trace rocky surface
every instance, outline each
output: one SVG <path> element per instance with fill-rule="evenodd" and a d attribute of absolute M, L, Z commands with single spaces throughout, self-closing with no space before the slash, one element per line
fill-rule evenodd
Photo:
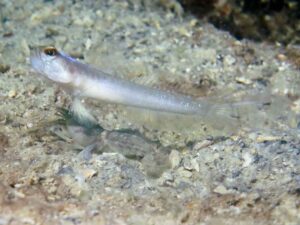
<path fill-rule="evenodd" d="M 206 19 L 221 29 L 227 30 L 239 39 L 247 38 L 258 41 L 267 41 L 280 43 L 286 45 L 293 44 L 299 44 L 299 38 L 297 34 L 299 32 L 300 14 L 300 6 L 299 1 L 291 0 L 254 0 L 250 1 L 220 0 L 179 0 L 185 10 L 190 11 L 197 16 L 203 19 Z"/>
<path fill-rule="evenodd" d="M 182 14 L 176 1 L 26 1 L 20 0 L 12 2 L 3 0 L 0 4 L 0 155 L 0 224 L 257 224 L 299 224 L 300 220 L 300 172 L 298 123 L 300 74 L 294 63 L 280 46 L 236 40 L 226 32 L 216 30 L 213 26 L 186 14 Z M 243 109 L 251 118 L 251 126 L 242 123 L 234 130 L 210 128 L 211 121 L 198 122 L 197 118 L 181 118 L 119 107 L 85 99 L 85 103 L 108 134 L 104 137 L 106 149 L 92 152 L 90 160 L 83 159 L 73 138 L 68 138 L 53 131 L 61 117 L 57 112 L 59 107 L 67 107 L 70 102 L 69 96 L 54 84 L 45 80 L 31 70 L 28 60 L 31 45 L 53 45 L 88 63 L 94 64 L 106 71 L 135 82 L 200 98 L 208 98 L 220 103 L 228 99 L 259 101 L 267 96 L 269 101 L 258 115 Z M 120 135 L 120 129 L 139 131 L 139 135 L 130 132 Z M 154 153 L 148 155 L 145 149 Z M 225 128 L 229 123 L 224 119 Z"/>

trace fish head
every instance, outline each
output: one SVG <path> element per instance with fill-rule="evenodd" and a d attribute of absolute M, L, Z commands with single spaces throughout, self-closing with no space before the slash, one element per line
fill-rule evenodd
<path fill-rule="evenodd" d="M 30 61 L 33 68 L 39 73 L 51 80 L 60 83 L 67 84 L 71 82 L 72 82 L 72 77 L 68 70 L 68 66 L 66 63 L 65 56 L 54 47 L 35 47 L 31 49 L 30 56 Z"/>

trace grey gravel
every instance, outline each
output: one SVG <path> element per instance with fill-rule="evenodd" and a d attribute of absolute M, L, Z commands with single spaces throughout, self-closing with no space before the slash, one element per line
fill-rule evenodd
<path fill-rule="evenodd" d="M 117 1 L 14 1 L 2 0 L 0 4 L 0 168 L 0 224 L 256 224 L 300 224 L 300 176 L 298 115 L 300 111 L 299 90 L 300 72 L 288 61 L 279 60 L 277 56 L 282 53 L 282 47 L 265 43 L 254 43 L 247 40 L 239 41 L 226 32 L 218 30 L 206 22 L 184 13 L 177 1 L 153 1 L 139 0 Z M 269 100 L 258 114 L 251 113 L 251 108 L 241 108 L 245 116 L 237 126 L 226 120 L 206 121 L 201 118 L 182 118 L 178 116 L 131 109 L 85 99 L 84 103 L 108 133 L 112 136 L 105 149 L 92 152 L 88 161 L 80 158 L 75 139 L 54 135 L 50 128 L 61 118 L 57 113 L 57 107 L 67 108 L 70 103 L 70 96 L 53 84 L 44 80 L 31 70 L 28 60 L 31 45 L 45 45 L 49 44 L 117 76 L 149 86 L 219 102 L 234 100 L 258 102 L 265 98 Z M 122 141 L 119 135 L 113 136 L 121 129 L 137 130 L 141 135 L 141 140 L 131 134 Z M 127 139 L 136 141 L 127 143 Z M 136 157 L 130 157 L 132 152 Z"/>

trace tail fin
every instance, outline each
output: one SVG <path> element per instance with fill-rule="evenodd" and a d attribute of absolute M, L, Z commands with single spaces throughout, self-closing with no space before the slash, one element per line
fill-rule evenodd
<path fill-rule="evenodd" d="M 243 128 L 254 130 L 271 131 L 275 128 L 282 127 L 282 126 L 289 127 L 294 127 L 296 122 L 295 121 L 295 115 L 290 108 L 291 104 L 288 98 L 276 96 L 271 96 L 268 100 L 264 99 L 260 101 L 242 101 L 233 103 L 217 104 L 212 104 L 205 118 L 205 119 L 209 125 L 210 123 L 212 127 L 216 129 L 226 129 L 226 131 L 230 131 L 234 132 L 238 129 Z"/>
<path fill-rule="evenodd" d="M 216 130 L 223 132 L 228 132 L 232 133 L 236 131 L 240 126 L 240 120 L 239 114 L 236 113 L 236 108 L 231 104 L 213 104 L 215 105 L 211 105 L 202 119 L 205 124 Z"/>
<path fill-rule="evenodd" d="M 211 126 L 212 128 L 228 133 L 228 134 L 233 133 L 242 128 L 257 128 L 257 126 L 261 127 L 264 122 L 266 116 L 264 112 L 260 111 L 262 104 L 255 101 L 241 101 L 243 102 L 228 103 L 224 103 L 220 104 L 216 103 L 211 105 L 208 110 L 204 118 L 204 122 Z"/>

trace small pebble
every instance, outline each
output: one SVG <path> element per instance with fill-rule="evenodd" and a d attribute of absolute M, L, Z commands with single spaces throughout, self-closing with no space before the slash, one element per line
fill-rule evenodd
<path fill-rule="evenodd" d="M 92 44 L 92 41 L 89 37 L 86 41 L 85 46 L 86 50 L 89 50 L 91 48 Z"/>
<path fill-rule="evenodd" d="M 182 27 L 181 27 L 176 31 L 183 36 L 187 37 L 191 37 L 191 32 L 189 32 L 186 28 Z"/>
<path fill-rule="evenodd" d="M 192 165 L 194 170 L 198 172 L 200 171 L 199 163 L 198 163 L 196 159 L 192 159 L 191 162 Z"/>
<path fill-rule="evenodd" d="M 243 154 L 243 157 L 242 155 L 244 162 L 243 163 L 243 167 L 247 167 L 252 163 L 253 159 L 252 155 L 250 153 L 246 152 L 247 153 Z"/>
<path fill-rule="evenodd" d="M 227 189 L 224 185 L 220 185 L 216 187 L 213 191 L 216 193 L 223 195 L 233 193 L 231 191 Z"/>
<path fill-rule="evenodd" d="M 53 37 L 59 35 L 59 31 L 54 28 L 48 27 L 45 33 L 46 37 Z"/>
<path fill-rule="evenodd" d="M 243 84 L 248 85 L 252 84 L 252 81 L 251 80 L 244 77 L 237 77 L 235 80 L 239 83 Z"/>
<path fill-rule="evenodd" d="M 74 24 L 81 26 L 90 27 L 94 25 L 94 22 L 92 18 L 90 18 L 87 14 L 85 17 L 81 18 L 79 17 L 74 20 Z"/>
<path fill-rule="evenodd" d="M 10 66 L 2 64 L 0 64 L 0 72 L 3 73 L 4 73 L 10 70 Z"/>
<path fill-rule="evenodd" d="M 14 90 L 10 90 L 8 94 L 9 99 L 10 98 L 12 98 L 16 97 L 17 93 L 16 90 L 12 89 Z"/>
<path fill-rule="evenodd" d="M 12 37 L 13 36 L 13 32 L 11 31 L 7 31 L 9 32 L 5 32 L 2 36 L 2 37 L 7 38 Z"/>
<path fill-rule="evenodd" d="M 236 63 L 236 59 L 232 56 L 230 55 L 226 55 L 224 58 L 224 64 L 227 66 L 231 66 Z"/>
<path fill-rule="evenodd" d="M 8 136 L 7 136 L 4 134 L 0 132 L 0 150 L 8 146 L 9 146 L 9 140 Z"/>
<path fill-rule="evenodd" d="M 181 166 L 178 170 L 178 173 L 180 177 L 190 178 L 192 176 L 192 172 L 191 172 L 187 170 L 182 167 Z"/>
<path fill-rule="evenodd" d="M 189 23 L 190 27 L 195 27 L 197 25 L 198 21 L 197 19 L 192 19 Z"/>
<path fill-rule="evenodd" d="M 159 184 L 163 186 L 163 185 L 170 184 L 174 181 L 174 177 L 171 173 L 167 172 L 164 172 L 161 176 L 158 181 Z"/>
<path fill-rule="evenodd" d="M 169 160 L 171 165 L 171 168 L 175 168 L 179 166 L 181 159 L 178 151 L 176 150 L 172 150 L 169 156 Z"/>
<path fill-rule="evenodd" d="M 27 129 L 28 128 L 32 128 L 33 127 L 33 123 L 30 122 L 26 124 Z"/>
<path fill-rule="evenodd" d="M 183 166 L 186 170 L 191 171 L 194 169 L 192 164 L 191 161 L 190 157 L 184 157 L 183 162 Z"/>
<path fill-rule="evenodd" d="M 286 61 L 287 60 L 287 56 L 283 54 L 279 54 L 275 57 L 279 60 L 282 61 Z"/>
<path fill-rule="evenodd" d="M 209 146 L 214 142 L 210 140 L 204 140 L 200 142 L 198 142 L 196 143 L 193 148 L 193 151 L 197 151 L 201 149 L 205 148 Z"/>
<path fill-rule="evenodd" d="M 89 179 L 96 175 L 97 173 L 97 171 L 93 169 L 86 169 L 82 171 L 82 173 L 85 179 Z"/>
<path fill-rule="evenodd" d="M 30 49 L 28 44 L 26 40 L 27 39 L 22 39 L 20 43 L 20 47 L 21 47 L 23 53 L 28 56 L 29 54 L 30 56 Z"/>
<path fill-rule="evenodd" d="M 281 140 L 281 138 L 277 136 L 267 136 L 261 135 L 257 137 L 256 141 L 260 143 L 268 141 L 276 141 Z"/>

